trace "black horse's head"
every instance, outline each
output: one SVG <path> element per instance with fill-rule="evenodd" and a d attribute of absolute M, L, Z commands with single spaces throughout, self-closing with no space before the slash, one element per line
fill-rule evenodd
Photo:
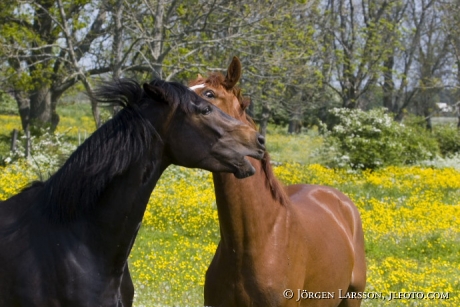
<path fill-rule="evenodd" d="M 265 150 L 264 139 L 254 128 L 231 117 L 184 86 L 178 83 L 156 80 L 142 86 L 148 98 L 143 105 L 143 114 L 150 115 L 155 122 L 160 135 L 165 145 L 166 151 L 172 163 L 187 167 L 200 168 L 215 172 L 233 172 L 237 178 L 243 178 L 254 174 L 255 169 L 244 156 L 249 156 L 258 159 L 262 158 Z M 159 112 L 152 105 L 163 104 L 161 115 L 163 120 L 158 120 L 158 115 L 151 112 Z M 160 121 L 162 126 L 157 127 Z"/>

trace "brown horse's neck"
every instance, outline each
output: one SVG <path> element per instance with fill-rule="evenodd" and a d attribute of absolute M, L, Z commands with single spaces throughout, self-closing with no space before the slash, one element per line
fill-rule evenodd
<path fill-rule="evenodd" d="M 221 246 L 237 254 L 242 253 L 247 254 L 248 250 L 257 250 L 260 244 L 265 244 L 269 237 L 277 236 L 277 229 L 283 224 L 286 217 L 286 208 L 288 201 L 280 185 L 273 176 L 271 172 L 271 167 L 267 169 L 261 161 L 250 159 L 252 164 L 256 170 L 255 175 L 244 179 L 236 179 L 233 174 L 221 173 L 214 173 L 213 175 L 221 234 Z M 277 188 L 280 191 L 272 191 Z"/>

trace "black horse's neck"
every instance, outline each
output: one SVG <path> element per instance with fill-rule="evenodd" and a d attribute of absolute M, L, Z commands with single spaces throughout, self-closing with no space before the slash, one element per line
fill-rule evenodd
<path fill-rule="evenodd" d="M 144 119 L 138 110 L 128 107 L 121 111 L 115 117 L 100 128 L 77 149 L 66 162 L 45 184 L 43 191 L 44 214 L 49 216 L 52 221 L 60 223 L 69 223 L 84 215 L 90 215 L 92 210 L 98 203 L 108 186 L 115 180 L 127 172 L 133 165 L 141 164 L 143 168 L 139 184 L 146 182 L 152 174 L 157 158 L 155 154 L 161 142 L 152 124 Z M 119 188 L 123 190 L 132 185 L 130 181 L 119 182 Z"/>
<path fill-rule="evenodd" d="M 112 264 L 112 269 L 117 275 L 122 270 L 128 257 L 138 231 L 151 194 L 162 173 L 169 164 L 168 160 L 163 159 L 162 152 L 162 143 L 158 141 L 153 143 L 151 150 L 147 151 L 131 163 L 125 171 L 108 182 L 104 190 L 88 215 L 89 219 L 85 220 L 86 228 L 83 238 L 91 243 L 99 242 L 92 247 L 93 252 Z"/>
<path fill-rule="evenodd" d="M 156 131 L 160 129 L 144 119 L 141 113 L 128 107 L 119 112 L 117 116 L 100 128 L 77 149 L 60 169 L 45 183 L 41 192 L 42 206 L 37 207 L 44 218 L 49 220 L 58 227 L 68 228 L 77 238 L 78 245 L 87 247 L 95 257 L 104 261 L 106 265 L 110 263 L 111 274 L 121 274 L 142 220 L 150 196 L 160 176 L 170 163 L 168 158 L 163 156 L 164 144 Z"/>

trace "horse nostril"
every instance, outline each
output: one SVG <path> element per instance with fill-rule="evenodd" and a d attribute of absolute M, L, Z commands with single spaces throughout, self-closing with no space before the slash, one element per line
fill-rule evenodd
<path fill-rule="evenodd" d="M 265 145 L 265 140 L 264 136 L 263 136 L 259 134 L 257 138 L 258 143 L 261 145 Z"/>

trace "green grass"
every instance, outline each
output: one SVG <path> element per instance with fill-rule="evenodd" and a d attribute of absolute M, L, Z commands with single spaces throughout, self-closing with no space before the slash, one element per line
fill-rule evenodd
<path fill-rule="evenodd" d="M 205 264 L 210 263 L 212 256 L 210 252 L 204 253 L 201 247 L 207 238 L 199 237 L 179 237 L 175 230 L 161 231 L 155 230 L 154 227 L 142 227 L 137 237 L 136 242 L 130 257 L 130 264 L 136 290 L 135 299 L 135 306 L 143 306 L 147 307 L 156 306 L 201 306 L 202 298 L 203 285 L 197 281 L 201 276 L 205 268 Z M 143 270 L 134 264 L 140 260 L 150 267 Z M 196 256 L 206 254 L 205 260 L 201 256 L 197 261 Z M 142 277 L 143 273 L 152 277 Z M 155 260 L 151 259 L 153 256 Z"/>
<path fill-rule="evenodd" d="M 363 307 L 426 306 L 460 306 L 460 211 L 460 174 L 454 171 L 414 167 L 391 168 L 372 172 L 350 172 L 346 170 L 333 170 L 309 163 L 322 161 L 314 152 L 323 142 L 315 131 L 289 136 L 284 128 L 268 126 L 267 145 L 273 161 L 280 162 L 275 169 L 278 177 L 286 184 L 299 183 L 310 183 L 331 185 L 345 192 L 357 204 L 362 216 L 366 240 L 366 250 L 368 266 L 368 291 L 382 292 L 386 294 L 390 291 L 432 291 L 449 292 L 450 300 L 402 300 L 396 301 L 366 300 Z M 143 223 L 130 256 L 129 262 L 136 289 L 135 306 L 201 306 L 203 302 L 204 273 L 212 258 L 219 239 L 219 228 L 211 178 L 208 172 L 197 170 L 189 170 L 173 166 L 166 170 L 153 193 L 146 212 Z M 70 141 L 75 143 L 94 129 L 89 105 L 72 104 L 60 107 L 61 124 L 59 131 L 68 131 Z M 0 153 L 7 151 L 11 130 L 20 124 L 18 116 L 2 115 L 0 119 Z M 10 191 L 12 182 L 20 181 L 2 179 L 0 183 L 0 191 Z M 2 183 L 7 187 L 2 190 Z"/>
<path fill-rule="evenodd" d="M 57 111 L 57 112 L 61 117 L 80 118 L 84 116 L 92 117 L 90 116 L 92 116 L 90 104 L 86 103 L 82 103 L 72 102 L 73 103 L 58 104 Z"/>

